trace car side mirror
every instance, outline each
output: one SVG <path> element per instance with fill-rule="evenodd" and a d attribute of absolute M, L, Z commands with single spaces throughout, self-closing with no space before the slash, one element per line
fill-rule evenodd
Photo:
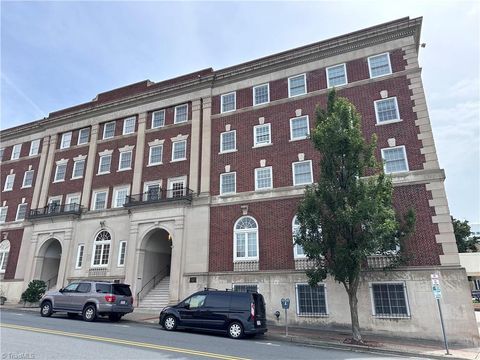
<path fill-rule="evenodd" d="M 58 292 L 63 293 L 64 292 L 64 288 L 62 288 L 58 290 L 60 291 Z"/>

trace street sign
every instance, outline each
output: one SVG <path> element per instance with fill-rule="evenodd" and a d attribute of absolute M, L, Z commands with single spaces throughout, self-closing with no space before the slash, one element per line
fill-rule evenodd
<path fill-rule="evenodd" d="M 438 273 L 432 273 L 431 276 L 432 287 L 432 291 L 436 300 L 440 317 L 440 320 L 441 326 L 444 342 L 445 349 L 446 351 L 446 355 L 450 355 L 448 347 L 447 339 L 444 324 L 442 311 L 440 302 L 441 296 L 442 298 L 440 283 L 440 277 Z"/>
<path fill-rule="evenodd" d="M 441 289 L 439 285 L 434 285 L 433 284 L 432 289 L 435 299 L 441 299 L 442 295 L 441 293 Z"/>

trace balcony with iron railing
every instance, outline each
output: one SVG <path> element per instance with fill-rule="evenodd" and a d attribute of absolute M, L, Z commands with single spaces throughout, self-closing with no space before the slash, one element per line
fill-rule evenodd
<path fill-rule="evenodd" d="M 49 217 L 60 216 L 72 215 L 77 216 L 81 215 L 83 208 L 80 204 L 76 204 L 76 203 L 60 205 L 52 203 L 42 208 L 31 209 L 27 215 L 27 219 L 32 220 L 36 219 Z"/>
<path fill-rule="evenodd" d="M 126 201 L 123 207 L 128 207 L 144 205 L 150 204 L 172 202 L 177 201 L 181 201 L 191 203 L 194 194 L 192 190 L 187 188 L 181 188 L 179 189 L 160 189 L 153 191 L 148 191 L 141 194 L 130 195 L 126 197 Z"/>

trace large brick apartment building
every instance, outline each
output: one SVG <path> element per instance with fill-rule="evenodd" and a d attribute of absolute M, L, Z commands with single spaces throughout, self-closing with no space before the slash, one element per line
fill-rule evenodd
<path fill-rule="evenodd" d="M 362 116 L 362 129 L 366 137 L 378 134 L 377 158 L 385 162 L 385 171 L 393 176 L 395 208 L 401 213 L 413 205 L 417 215 L 416 231 L 402 250 L 414 255 L 406 267 L 387 272 L 382 270 L 386 260 L 379 256 L 370 257 L 359 292 L 360 322 L 365 329 L 381 332 L 395 331 L 396 335 L 437 339 L 441 338 L 435 301 L 430 289 L 430 273 L 439 272 L 444 288 L 443 299 L 447 333 L 452 341 L 474 343 L 479 341 L 465 273 L 460 266 L 444 186 L 445 175 L 438 162 L 417 59 L 422 18 L 405 18 L 220 70 L 207 69 L 158 83 L 145 81 L 103 93 L 90 102 L 51 113 L 47 118 L 2 131 L 0 265 L 3 278 L 1 287 L 10 302 L 16 302 L 31 279 L 41 279 L 57 289 L 76 279 L 94 278 L 123 281 L 131 284 L 140 306 L 155 308 L 159 299 L 149 295 L 162 284 L 168 302 L 172 303 L 203 287 L 246 289 L 257 288 L 266 297 L 269 319 L 275 322 L 274 311 L 280 309 L 280 298 L 291 297 L 290 319 L 293 323 L 336 327 L 349 326 L 348 300 L 342 287 L 329 279 L 315 288 L 309 288 L 304 271 L 308 264 L 301 248 L 293 244 L 296 209 L 305 187 L 319 176 L 319 156 L 308 139 L 309 129 L 314 126 L 316 105 L 325 106 L 328 89 L 332 87 L 355 104 Z"/>

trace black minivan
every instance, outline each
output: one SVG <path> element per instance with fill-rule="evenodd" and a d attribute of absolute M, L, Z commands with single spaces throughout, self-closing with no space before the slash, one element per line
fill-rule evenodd
<path fill-rule="evenodd" d="M 238 339 L 246 335 L 264 334 L 267 330 L 265 304 L 263 296 L 256 292 L 221 291 L 209 289 L 195 293 L 178 304 L 174 306 L 164 308 L 160 313 L 159 324 L 168 331 L 172 331 L 178 328 L 198 329 L 216 332 L 226 332 L 232 339 Z"/>

